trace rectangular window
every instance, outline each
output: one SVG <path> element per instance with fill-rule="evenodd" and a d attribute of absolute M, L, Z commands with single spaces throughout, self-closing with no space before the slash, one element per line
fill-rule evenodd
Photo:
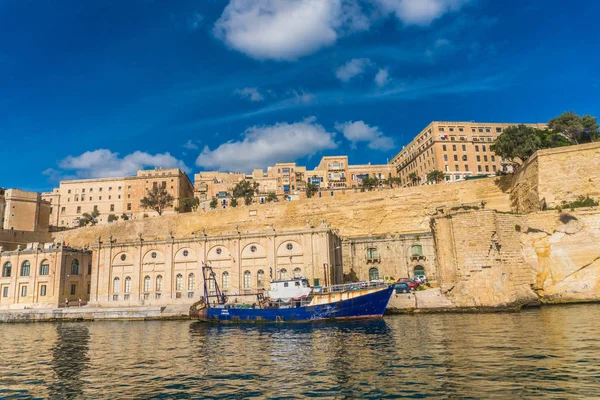
<path fill-rule="evenodd" d="M 450 132 L 454 132 L 454 128 L 452 127 L 450 127 L 449 130 Z"/>
<path fill-rule="evenodd" d="M 502 128 L 498 127 L 496 129 L 497 134 L 498 133 L 502 132 Z"/>
<path fill-rule="evenodd" d="M 63 212 L 64 213 L 66 209 L 66 207 L 61 207 L 61 212 Z"/>
<path fill-rule="evenodd" d="M 494 162 L 495 162 L 495 157 L 493 154 L 491 157 L 491 161 Z"/>
<path fill-rule="evenodd" d="M 452 145 L 452 150 L 455 151 L 456 151 L 456 145 Z"/>
<path fill-rule="evenodd" d="M 26 297 L 27 295 L 27 286 L 25 285 L 21 287 L 21 297 Z"/>
<path fill-rule="evenodd" d="M 446 146 L 445 143 L 442 147 L 443 151 L 444 151 L 448 150 L 446 148 Z"/>
<path fill-rule="evenodd" d="M 112 191 L 112 187 L 108 187 L 108 190 L 111 191 Z"/>
<path fill-rule="evenodd" d="M 458 157 L 455 153 L 454 157 L 454 161 L 458 161 Z"/>
<path fill-rule="evenodd" d="M 128 203 L 127 206 L 127 210 L 130 211 L 131 209 L 131 203 Z"/>
<path fill-rule="evenodd" d="M 447 162 L 448 160 L 448 156 L 446 155 L 444 155 L 444 161 Z"/>
<path fill-rule="evenodd" d="M 99 188 L 99 191 L 102 192 L 102 188 Z"/>
<path fill-rule="evenodd" d="M 487 133 L 491 132 L 491 128 L 487 127 L 489 128 L 485 128 L 485 130 Z"/>
<path fill-rule="evenodd" d="M 484 152 L 488 151 L 486 150 L 486 146 L 484 144 L 482 147 L 483 152 Z"/>
<path fill-rule="evenodd" d="M 445 128 L 443 127 L 439 127 L 439 131 L 442 132 L 446 131 L 445 130 Z"/>
<path fill-rule="evenodd" d="M 9 287 L 8 286 L 4 286 L 2 289 L 2 296 L 4 297 L 8 297 L 9 289 Z"/>
<path fill-rule="evenodd" d="M 481 133 L 483 133 L 483 128 L 479 128 L 478 131 Z"/>
<path fill-rule="evenodd" d="M 119 185 L 118 190 L 121 190 L 123 188 L 120 186 Z"/>
<path fill-rule="evenodd" d="M 475 145 L 475 151 L 478 152 L 479 150 L 479 146 L 477 145 Z"/>
<path fill-rule="evenodd" d="M 484 162 L 487 162 L 488 160 L 488 159 L 487 155 L 484 155 Z"/>
<path fill-rule="evenodd" d="M 489 167 L 487 164 L 485 167 L 486 172 L 489 172 Z"/>
<path fill-rule="evenodd" d="M 162 181 L 162 188 L 166 188 L 167 184 L 166 181 Z"/>
<path fill-rule="evenodd" d="M 71 295 L 75 295 L 76 293 L 76 284 L 71 284 L 71 288 L 70 293 Z"/>
<path fill-rule="evenodd" d="M 481 165 L 478 165 L 478 172 L 482 172 L 482 168 Z"/>
<path fill-rule="evenodd" d="M 157 190 L 158 188 L 158 184 L 157 182 L 153 182 L 153 190 Z"/>
<path fill-rule="evenodd" d="M 462 146 L 462 150 L 465 151 L 466 151 L 466 145 L 463 144 Z"/>
<path fill-rule="evenodd" d="M 114 212 L 114 204 L 111 204 L 110 207 L 110 211 L 113 212 Z"/>
<path fill-rule="evenodd" d="M 87 294 L 89 295 L 91 292 L 91 285 L 89 282 L 87 285 Z"/>
<path fill-rule="evenodd" d="M 478 155 L 476 156 L 477 162 L 478 162 L 482 161 L 480 159 L 480 155 Z"/>
<path fill-rule="evenodd" d="M 77 211 L 76 211 L 78 214 L 81 213 L 81 206 L 78 206 L 77 209 Z"/>
<path fill-rule="evenodd" d="M 45 285 L 41 285 L 40 288 L 40 296 L 46 296 L 46 288 L 47 286 Z"/>
<path fill-rule="evenodd" d="M 465 170 L 465 171 L 469 171 L 469 169 L 468 165 L 466 165 L 464 166 Z"/>
<path fill-rule="evenodd" d="M 460 127 L 458 128 L 459 132 L 463 132 L 464 130 L 464 128 L 462 127 Z"/>
<path fill-rule="evenodd" d="M 494 165 L 493 164 L 492 168 L 495 173 L 497 171 L 497 167 Z"/>
<path fill-rule="evenodd" d="M 71 190 L 69 188 L 68 193 L 69 194 L 71 194 Z"/>
<path fill-rule="evenodd" d="M 459 169 L 458 165 L 455 165 L 455 171 L 459 171 Z"/>

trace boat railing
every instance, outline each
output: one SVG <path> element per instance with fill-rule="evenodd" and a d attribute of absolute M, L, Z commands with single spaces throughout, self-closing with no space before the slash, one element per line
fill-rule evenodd
<path fill-rule="evenodd" d="M 355 282 L 343 284 L 334 285 L 326 287 L 315 287 L 314 292 L 318 294 L 337 293 L 369 289 L 381 288 L 385 288 L 389 286 L 388 284 L 381 282 L 368 282 L 365 281 L 361 282 Z"/>

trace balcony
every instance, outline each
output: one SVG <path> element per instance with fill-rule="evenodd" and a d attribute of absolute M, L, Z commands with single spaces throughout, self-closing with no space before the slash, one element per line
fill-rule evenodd
<path fill-rule="evenodd" d="M 374 255 L 370 256 L 367 256 L 366 259 L 367 264 L 370 263 L 381 263 L 381 260 L 379 255 Z"/>
<path fill-rule="evenodd" d="M 425 261 L 426 259 L 427 258 L 423 255 L 412 255 L 410 258 L 411 261 Z"/>

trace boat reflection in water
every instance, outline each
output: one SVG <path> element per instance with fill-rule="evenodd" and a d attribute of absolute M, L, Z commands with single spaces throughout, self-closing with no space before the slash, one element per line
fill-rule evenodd
<path fill-rule="evenodd" d="M 204 297 L 190 307 L 190 316 L 203 321 L 220 322 L 301 322 L 324 320 L 334 320 L 368 318 L 382 318 L 394 288 L 385 284 L 369 282 L 338 285 L 320 288 L 311 288 L 306 278 L 287 280 L 271 281 L 267 298 L 261 293 L 256 294 L 256 302 L 250 305 L 230 303 L 228 297 L 221 292 L 216 280 L 216 276 L 211 267 L 203 265 L 202 269 L 204 278 Z"/>

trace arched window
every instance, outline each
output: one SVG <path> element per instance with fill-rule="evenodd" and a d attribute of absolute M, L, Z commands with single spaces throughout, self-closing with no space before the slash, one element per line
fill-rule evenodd
<path fill-rule="evenodd" d="M 224 290 L 229 289 L 229 273 L 227 272 L 223 272 L 222 277 L 222 285 Z M 210 282 L 212 282 L 211 280 Z"/>
<path fill-rule="evenodd" d="M 150 292 L 151 288 L 151 280 L 150 276 L 145 276 L 144 281 L 144 292 Z"/>
<path fill-rule="evenodd" d="M 301 278 L 302 276 L 302 272 L 301 268 L 298 267 L 293 270 L 294 279 L 295 278 Z"/>
<path fill-rule="evenodd" d="M 280 279 L 284 280 L 287 279 L 288 279 L 288 274 L 287 269 L 283 268 L 281 269 L 280 270 Z"/>
<path fill-rule="evenodd" d="M 195 285 L 195 277 L 194 273 L 190 273 L 188 276 L 188 291 L 194 291 Z"/>
<path fill-rule="evenodd" d="M 176 277 L 176 288 L 175 286 L 176 291 L 182 291 L 183 289 L 183 276 L 180 274 L 179 273 Z"/>
<path fill-rule="evenodd" d="M 10 262 L 6 262 L 3 267 L 2 276 L 5 277 L 11 277 L 12 265 Z"/>
<path fill-rule="evenodd" d="M 113 293 L 119 293 L 120 291 L 120 279 L 119 277 L 115 277 L 113 281 Z"/>
<path fill-rule="evenodd" d="M 377 268 L 371 268 L 369 271 L 369 280 L 378 280 L 379 278 L 379 272 Z"/>
<path fill-rule="evenodd" d="M 423 266 L 419 265 L 417 265 L 414 269 L 414 276 L 417 277 L 425 276 L 425 270 Z"/>
<path fill-rule="evenodd" d="M 161 292 L 163 288 L 163 281 L 162 283 L 163 278 L 162 275 L 158 275 L 156 278 L 156 292 Z"/>
<path fill-rule="evenodd" d="M 76 259 L 75 258 L 72 262 L 71 267 L 71 274 L 74 275 L 78 275 L 79 273 L 79 261 Z"/>
<path fill-rule="evenodd" d="M 30 274 L 30 262 L 26 260 L 26 261 L 23 262 L 21 268 L 21 276 L 29 276 Z"/>
<path fill-rule="evenodd" d="M 248 289 L 251 288 L 251 272 L 247 270 L 244 272 L 244 276 L 243 285 L 244 289 Z"/>
<path fill-rule="evenodd" d="M 264 287 L 265 282 L 264 281 L 264 271 L 262 270 L 258 270 L 257 275 L 257 286 L 260 288 Z"/>
<path fill-rule="evenodd" d="M 124 292 L 126 293 L 130 293 L 131 291 L 131 277 L 127 276 L 125 279 L 125 283 Z"/>
<path fill-rule="evenodd" d="M 49 265 L 48 260 L 43 260 L 40 266 L 40 271 L 39 275 L 43 276 L 48 275 L 49 275 Z"/>
<path fill-rule="evenodd" d="M 411 249 L 411 253 L 412 257 L 422 257 L 423 255 L 422 250 L 422 246 L 417 244 L 416 245 L 412 245 Z"/>

